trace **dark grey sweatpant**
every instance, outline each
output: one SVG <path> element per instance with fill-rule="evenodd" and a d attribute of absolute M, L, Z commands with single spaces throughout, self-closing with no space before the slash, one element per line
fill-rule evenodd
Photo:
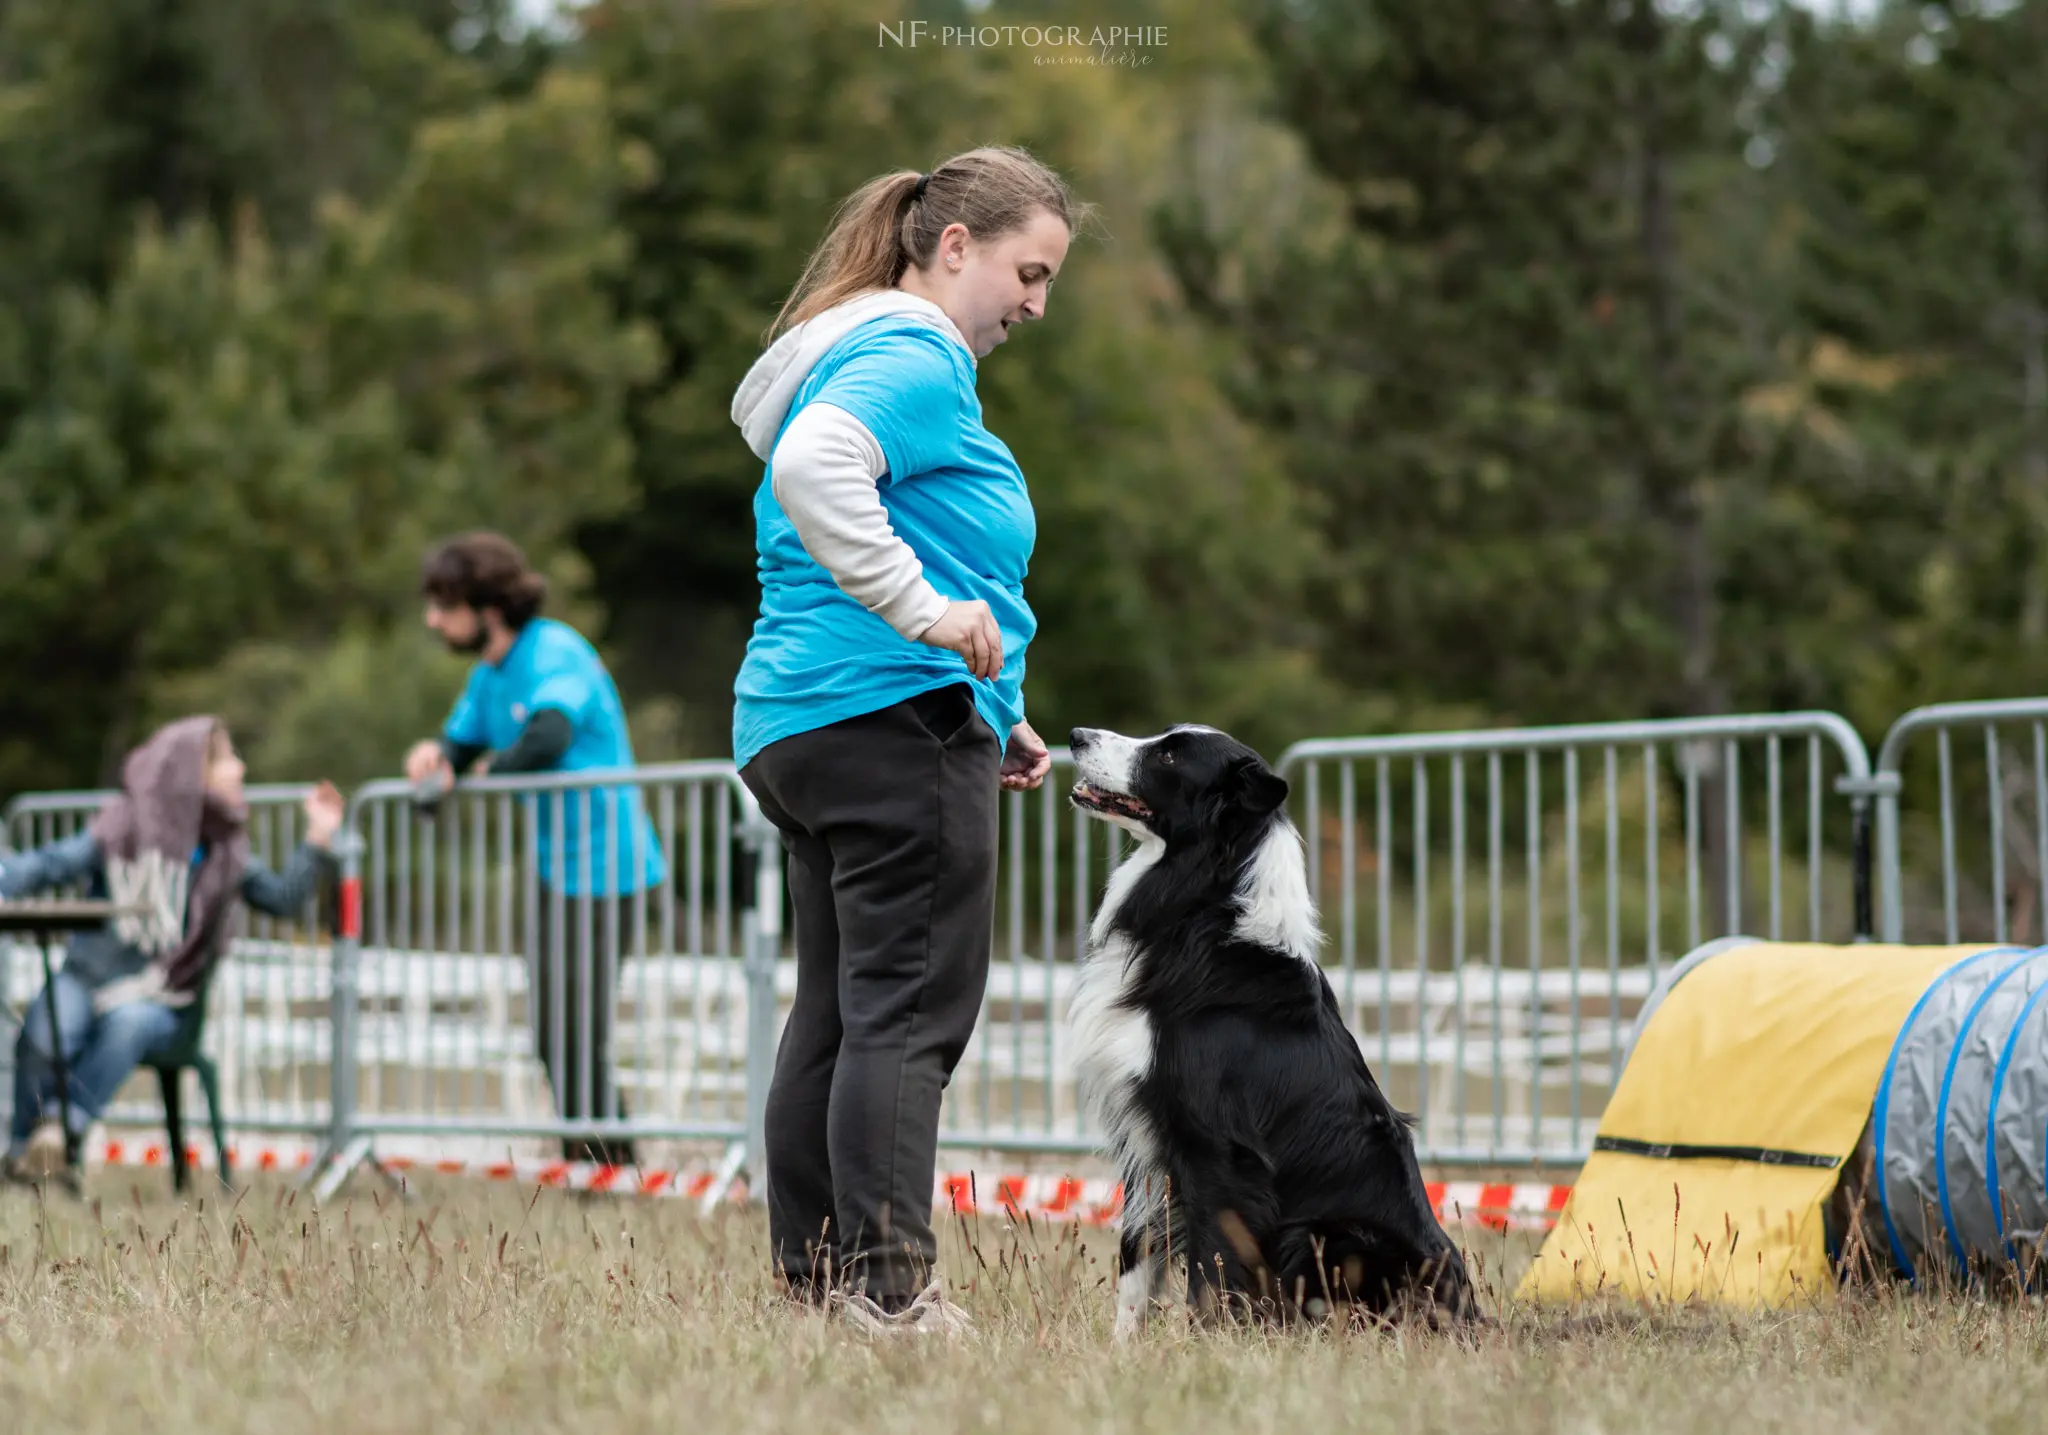
<path fill-rule="evenodd" d="M 630 1114 L 616 1084 L 612 1052 L 617 988 L 625 961 L 638 951 L 632 896 L 571 896 L 558 893 L 543 883 L 538 888 L 538 918 L 530 976 L 531 1017 L 536 1053 L 550 1080 L 558 1115 L 565 1120 L 624 1117 Z M 621 1167 L 638 1165 L 632 1139 L 571 1137 L 560 1143 L 564 1159 Z M 558 916 L 563 930 L 559 946 L 553 933 Z"/>
<path fill-rule="evenodd" d="M 995 888 L 1001 746 L 962 684 L 771 744 L 740 774 L 784 839 L 797 949 L 799 986 L 779 1048 L 766 1108 L 767 1190 L 772 1248 L 780 1270 L 801 1291 L 814 1294 L 826 1280 L 861 1287 L 886 1308 L 901 1307 L 928 1276 L 937 1252 L 931 1221 L 940 1099 L 978 1018 L 987 982 Z"/>

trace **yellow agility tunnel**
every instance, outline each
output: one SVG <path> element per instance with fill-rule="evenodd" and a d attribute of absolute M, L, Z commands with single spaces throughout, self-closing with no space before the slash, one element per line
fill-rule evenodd
<path fill-rule="evenodd" d="M 1873 1203 L 1883 1216 L 1871 1255 L 1910 1279 L 1936 1264 L 1962 1269 L 2038 1240 L 2048 1221 L 2048 1000 L 2048 949 L 1798 944 L 1727 938 L 1698 949 L 1665 976 L 1637 1021 L 1622 1071 L 1570 1200 L 1517 1291 L 1522 1299 L 1568 1302 L 1601 1296 L 1772 1307 L 1834 1298 L 1837 1283 L 1828 1208 L 1868 1127 L 1876 1156 Z"/>

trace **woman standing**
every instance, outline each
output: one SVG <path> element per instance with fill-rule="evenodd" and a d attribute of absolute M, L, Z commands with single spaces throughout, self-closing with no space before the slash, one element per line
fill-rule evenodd
<path fill-rule="evenodd" d="M 986 982 L 994 903 L 999 788 L 1037 788 L 1051 765 L 1045 745 L 1024 719 L 1021 683 L 1035 620 L 1022 591 L 1037 528 L 1025 479 L 1007 447 L 983 426 L 976 369 L 1017 323 L 1040 318 L 1068 248 L 1076 209 L 1061 178 L 1020 149 L 982 148 L 952 157 L 928 173 L 900 172 L 870 181 L 846 201 L 771 330 L 781 333 L 738 388 L 732 416 L 768 470 L 754 502 L 763 604 L 736 685 L 735 754 L 743 779 L 784 837 L 795 922 L 799 986 L 779 1051 L 766 1111 L 770 1233 L 777 1269 L 795 1298 L 834 1301 L 865 1324 L 955 1325 L 965 1318 L 939 1296 L 931 1218 L 940 1098 L 977 1020 Z"/>

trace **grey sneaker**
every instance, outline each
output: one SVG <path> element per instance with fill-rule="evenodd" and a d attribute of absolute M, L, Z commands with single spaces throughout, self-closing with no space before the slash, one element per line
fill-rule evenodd
<path fill-rule="evenodd" d="M 863 1292 L 834 1292 L 830 1299 L 830 1309 L 857 1329 L 870 1336 L 937 1335 L 954 1339 L 974 1332 L 976 1326 L 966 1311 L 945 1298 L 942 1282 L 935 1279 L 900 1312 L 889 1314 Z"/>

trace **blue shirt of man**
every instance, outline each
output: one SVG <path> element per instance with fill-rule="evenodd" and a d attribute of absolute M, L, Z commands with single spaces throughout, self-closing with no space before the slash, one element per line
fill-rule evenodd
<path fill-rule="evenodd" d="M 535 712 L 552 707 L 568 718 L 574 736 L 555 770 L 569 772 L 630 768 L 635 764 L 620 694 L 594 648 L 573 629 L 556 620 L 536 617 L 525 624 L 499 663 L 478 662 L 442 731 L 450 744 L 501 750 L 512 746 Z M 551 888 L 569 895 L 622 896 L 666 880 L 666 863 L 637 787 L 572 787 L 540 794 L 535 800 L 540 880 Z"/>

